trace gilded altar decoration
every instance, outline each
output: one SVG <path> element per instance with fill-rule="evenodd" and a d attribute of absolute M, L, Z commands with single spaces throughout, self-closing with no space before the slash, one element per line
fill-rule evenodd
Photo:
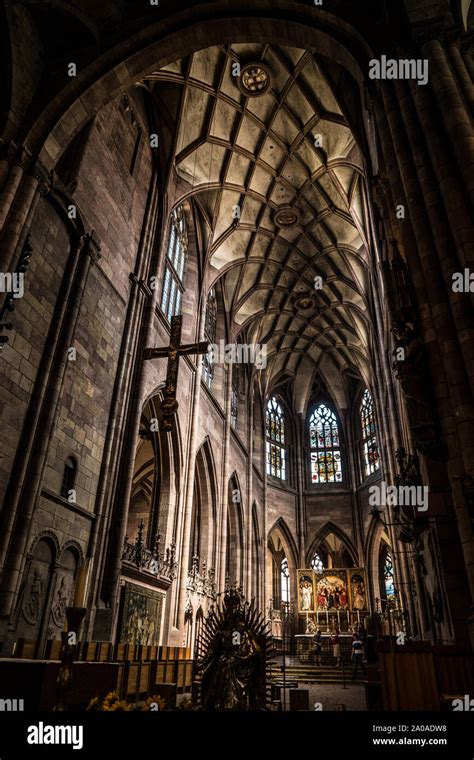
<path fill-rule="evenodd" d="M 348 571 L 349 579 L 349 583 L 351 602 L 351 609 L 356 612 L 368 611 L 368 609 L 365 576 L 364 571 L 360 569 L 351 569 Z"/>
<path fill-rule="evenodd" d="M 347 583 L 347 570 L 332 570 L 324 570 L 316 576 L 317 612 L 345 610 L 349 609 L 349 599 Z"/>
<path fill-rule="evenodd" d="M 314 620 L 314 613 L 347 613 L 368 612 L 368 606 L 365 573 L 363 568 L 338 569 L 332 568 L 316 572 L 312 569 L 297 569 L 298 609 L 299 614 L 313 615 Z"/>
<path fill-rule="evenodd" d="M 303 614 L 316 612 L 315 601 L 315 597 L 314 574 L 312 569 L 301 569 L 297 571 L 298 608 L 298 612 Z"/>

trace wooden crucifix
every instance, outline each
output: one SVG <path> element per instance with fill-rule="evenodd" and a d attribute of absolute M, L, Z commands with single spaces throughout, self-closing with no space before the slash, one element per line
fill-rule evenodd
<path fill-rule="evenodd" d="M 176 399 L 176 394 L 179 364 L 179 359 L 180 355 L 191 354 L 206 354 L 209 350 L 209 346 L 208 342 L 200 342 L 193 344 L 181 345 L 182 315 L 172 317 L 171 321 L 170 342 L 169 346 L 158 348 L 146 348 L 143 352 L 143 360 L 168 357 L 168 362 L 164 398 L 161 404 L 162 417 L 161 426 L 161 430 L 172 431 L 174 426 L 174 417 L 178 408 L 178 402 Z"/>

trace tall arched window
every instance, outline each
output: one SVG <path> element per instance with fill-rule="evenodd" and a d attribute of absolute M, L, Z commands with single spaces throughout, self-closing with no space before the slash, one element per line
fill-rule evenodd
<path fill-rule="evenodd" d="M 383 589 L 382 589 L 384 596 L 388 601 L 395 597 L 394 577 L 393 568 L 393 561 L 391 551 L 388 546 L 384 548 L 383 559 L 383 565 L 382 569 L 383 573 Z"/>
<path fill-rule="evenodd" d="M 72 457 L 68 457 L 65 462 L 61 487 L 61 496 L 66 499 L 73 499 L 75 502 L 74 495 L 74 489 L 77 471 L 77 461 Z"/>
<path fill-rule="evenodd" d="M 188 241 L 183 207 L 179 205 L 171 214 L 171 226 L 166 260 L 161 303 L 161 310 L 170 323 L 172 317 L 181 313 L 182 294 L 184 290 L 184 276 L 188 247 Z"/>
<path fill-rule="evenodd" d="M 274 396 L 268 401 L 266 413 L 266 434 L 267 474 L 272 475 L 283 480 L 286 480 L 286 462 L 285 439 L 285 427 L 284 414 L 281 406 Z"/>
<path fill-rule="evenodd" d="M 319 555 L 315 553 L 311 562 L 311 566 L 315 573 L 321 573 L 324 569 L 324 564 L 322 560 Z"/>
<path fill-rule="evenodd" d="M 285 556 L 281 563 L 281 602 L 286 604 L 290 604 L 290 576 L 288 562 Z"/>
<path fill-rule="evenodd" d="M 211 288 L 208 294 L 207 301 L 204 334 L 205 332 L 205 338 L 211 345 L 215 345 L 216 339 L 217 311 L 217 305 L 215 292 L 214 288 Z M 208 387 L 211 387 L 213 376 L 213 350 L 203 356 L 203 377 Z"/>
<path fill-rule="evenodd" d="M 360 414 L 362 433 L 362 449 L 364 464 L 364 469 L 366 477 L 379 469 L 380 461 L 376 435 L 376 428 L 373 401 L 370 393 L 367 388 L 364 392 L 360 408 Z"/>
<path fill-rule="evenodd" d="M 321 404 L 313 412 L 310 419 L 310 441 L 311 481 L 315 484 L 342 482 L 342 466 L 338 423 L 335 414 L 326 405 Z"/>

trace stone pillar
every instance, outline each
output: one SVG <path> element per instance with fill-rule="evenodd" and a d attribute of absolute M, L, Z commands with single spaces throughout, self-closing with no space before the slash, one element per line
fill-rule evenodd
<path fill-rule="evenodd" d="M 432 40 L 423 46 L 422 53 L 428 58 L 430 66 L 430 81 L 437 100 L 447 136 L 457 160 L 458 166 L 472 203 L 474 196 L 474 138 L 471 120 L 459 91 L 448 61 L 445 50 L 439 40 Z"/>
<path fill-rule="evenodd" d="M 223 591 L 225 584 L 226 550 L 228 526 L 227 522 L 228 508 L 228 486 L 230 474 L 229 460 L 230 440 L 230 419 L 232 384 L 232 367 L 230 364 L 226 374 L 225 397 L 225 408 L 223 454 L 221 473 L 221 497 L 218 506 L 218 514 L 215 528 L 217 533 L 217 557 L 216 578 L 218 590 Z M 247 580 L 246 576 L 248 568 L 246 553 L 247 542 L 245 534 L 246 521 L 242 501 L 242 494 L 240 494 L 240 502 L 239 507 L 241 511 L 243 535 L 242 555 L 238 564 L 236 561 L 236 566 L 243 574 L 244 593 L 247 594 Z M 230 578 L 231 584 L 240 579 Z M 247 512 L 248 510 L 248 498 L 247 500 Z"/>
<path fill-rule="evenodd" d="M 12 612 L 22 575 L 27 542 L 29 538 L 31 522 L 38 497 L 48 454 L 51 435 L 59 409 L 59 402 L 68 359 L 67 352 L 73 341 L 76 325 L 91 264 L 98 257 L 99 247 L 90 235 L 82 236 L 77 254 L 79 259 L 75 274 L 75 278 L 56 347 L 54 359 L 47 382 L 47 388 L 29 461 L 24 480 L 25 484 L 17 504 L 13 503 L 6 510 L 10 531 L 3 538 L 6 547 L 11 532 L 11 541 L 4 568 L 3 580 L 0 595 L 0 614 L 6 616 Z"/>
<path fill-rule="evenodd" d="M 46 195 L 50 188 L 50 183 L 40 166 L 35 167 L 33 173 L 23 176 L 23 167 L 18 166 L 17 171 L 24 178 L 16 191 L 10 202 L 6 201 L 8 208 L 0 238 L 0 271 L 13 271 L 17 248 L 21 241 L 22 237 L 26 236 L 29 222 L 33 217 L 36 205 L 41 195 Z"/>
<path fill-rule="evenodd" d="M 199 421 L 201 386 L 202 359 L 199 355 L 195 374 L 192 398 L 192 408 L 191 429 L 187 461 L 188 472 L 185 496 L 183 505 L 180 548 L 181 552 L 178 558 L 178 570 L 175 582 L 175 608 L 173 618 L 174 627 L 181 630 L 184 620 L 184 616 L 186 596 L 186 580 L 189 570 L 191 549 L 190 544 L 192 525 L 192 519 L 196 462 L 197 434 Z"/>
<path fill-rule="evenodd" d="M 304 414 L 296 414 L 296 437 L 294 450 L 295 454 L 296 472 L 297 506 L 296 525 L 298 540 L 299 560 L 299 567 L 305 567 L 305 556 L 308 548 L 306 545 L 306 537 L 307 531 L 305 501 L 304 493 L 306 481 L 306 471 L 304 436 L 305 424 Z"/>
<path fill-rule="evenodd" d="M 247 597 L 250 601 L 252 597 L 252 573 L 254 568 L 254 564 L 252 560 L 253 552 L 257 552 L 255 559 L 255 567 L 259 564 L 258 549 L 254 548 L 253 533 L 253 394 L 251 391 L 248 396 L 247 435 L 247 449 L 248 453 L 247 466 L 247 564 L 244 568 L 244 581 L 247 587 Z M 230 402 L 228 412 L 226 416 L 226 420 L 230 420 Z M 256 604 L 258 605 L 258 599 L 259 595 L 257 590 Z"/>
<path fill-rule="evenodd" d="M 4 185 L 0 195 L 0 232 L 3 228 L 6 220 L 14 201 L 17 192 L 23 176 L 23 168 L 20 163 L 14 163 L 13 165 L 9 166 L 7 170 L 3 169 L 5 173 Z"/>
<path fill-rule="evenodd" d="M 472 54 L 472 40 L 468 37 L 466 38 L 461 38 L 461 52 L 462 58 L 468 72 L 471 82 L 474 82 L 474 60 Z"/>
<path fill-rule="evenodd" d="M 397 82 L 395 87 L 407 136 L 415 157 L 414 166 L 426 210 L 424 215 L 420 207 L 419 220 L 420 229 L 431 230 L 439 262 L 437 267 L 431 255 L 431 274 L 438 284 L 438 309 L 447 298 L 451 308 L 451 318 L 447 313 L 441 322 L 456 340 L 456 344 L 451 344 L 449 361 L 456 378 L 456 386 L 451 386 L 454 411 L 456 416 L 462 406 L 463 425 L 458 427 L 462 447 L 466 447 L 466 457 L 474 460 L 474 410 L 472 404 L 472 393 L 474 389 L 474 316 L 468 295 L 454 292 L 452 286 L 452 274 L 459 270 L 459 261 L 453 252 L 452 237 L 459 239 L 459 257 L 472 260 L 473 256 L 474 236 L 462 198 L 454 181 L 449 183 L 450 176 L 446 166 L 448 160 L 443 160 L 443 147 L 435 136 L 426 138 L 432 143 L 434 162 L 438 166 L 440 182 L 444 176 L 447 187 L 440 186 L 445 193 L 454 197 L 454 208 L 450 208 L 450 202 L 446 200 L 449 217 L 445 216 L 443 202 L 422 131 L 407 86 L 401 82 Z M 434 129 L 425 123 L 426 131 L 434 134 Z M 462 335 L 462 340 L 458 342 L 458 335 Z M 469 379 L 473 385 L 469 389 Z"/>
<path fill-rule="evenodd" d="M 384 87 L 384 98 L 393 141 L 403 185 L 406 201 L 406 212 L 410 216 L 427 291 L 429 292 L 429 303 L 433 316 L 433 325 L 441 351 L 441 358 L 448 382 L 453 407 L 449 413 L 451 425 L 458 429 L 460 440 L 468 448 L 460 454 L 469 461 L 473 461 L 472 452 L 468 451 L 472 444 L 472 432 L 469 425 L 464 424 L 464 414 L 471 414 L 470 399 L 466 389 L 466 370 L 461 356 L 455 328 L 449 307 L 446 301 L 446 285 L 440 265 L 433 257 L 433 251 L 436 247 L 432 228 L 423 203 L 423 189 L 419 183 L 413 163 L 413 152 L 405 137 L 405 131 L 400 112 L 400 106 L 388 87 Z M 435 379 L 439 370 L 439 363 L 431 365 L 435 388 L 438 384 Z M 413 150 L 421 150 L 422 146 L 414 142 Z M 434 341 L 436 335 L 432 334 L 428 337 Z M 433 195 L 433 186 L 429 190 Z"/>
<path fill-rule="evenodd" d="M 474 85 L 470 74 L 467 67 L 466 62 L 461 53 L 459 43 L 454 43 L 449 46 L 449 53 L 451 62 L 459 83 L 460 87 L 465 98 L 471 113 L 474 111 Z"/>
<path fill-rule="evenodd" d="M 469 451 L 472 435 L 469 423 L 465 423 L 465 413 L 470 414 L 470 399 L 466 385 L 466 374 L 452 320 L 452 314 L 446 301 L 446 288 L 439 263 L 433 259 L 433 250 L 436 246 L 432 236 L 432 228 L 422 201 L 423 191 L 419 184 L 413 161 L 420 147 L 416 142 L 411 145 L 405 138 L 405 127 L 401 119 L 399 105 L 393 96 L 389 87 L 384 85 L 383 92 L 391 136 L 381 137 L 395 195 L 402 192 L 400 203 L 409 203 L 410 219 L 416 244 L 405 248 L 410 270 L 414 269 L 414 278 L 419 277 L 418 264 L 422 265 L 421 272 L 425 285 L 418 293 L 422 300 L 419 311 L 426 346 L 430 360 L 431 370 L 440 419 L 445 439 L 450 445 L 450 457 L 448 465 L 451 481 L 462 473 L 464 459 L 466 471 L 472 466 L 472 456 Z M 474 590 L 474 567 L 471 547 L 463 543 L 463 549 L 472 594 Z M 465 504 L 458 498 L 454 484 L 452 489 L 458 521 L 463 524 L 466 510 Z M 430 485 L 438 490 L 435 476 L 439 469 L 431 465 Z M 399 179 L 392 168 L 398 166 L 403 187 L 399 187 Z M 433 203 L 433 186 L 428 185 L 427 190 Z M 398 227 L 406 235 L 407 220 Z M 464 446 L 458 447 L 453 436 L 464 442 Z M 382 114 L 379 120 L 380 128 L 384 130 L 384 119 Z M 412 260 L 416 250 L 421 258 Z M 433 315 L 433 323 L 428 316 L 431 311 Z M 404 119 L 410 118 L 405 109 Z M 416 135 L 410 130 L 411 138 Z M 424 166 L 421 158 L 419 166 Z M 447 378 L 443 377 L 442 367 Z"/>
<path fill-rule="evenodd" d="M 156 230 L 159 212 L 158 205 L 158 191 L 155 173 L 152 173 L 144 218 L 144 229 L 137 254 L 134 273 L 130 275 L 131 289 L 120 350 L 120 356 L 111 403 L 94 511 L 96 516 L 90 534 L 87 555 L 93 562 L 92 577 L 89 590 L 87 608 L 92 611 L 88 618 L 88 638 L 93 638 L 94 620 L 97 607 L 100 603 L 100 594 L 107 558 L 105 549 L 110 519 L 107 509 L 111 488 L 111 473 L 118 470 L 125 423 L 128 399 L 133 395 L 131 387 L 133 379 L 132 365 L 135 353 L 133 347 L 138 338 L 144 314 L 147 295 L 143 282 L 154 273 L 153 265 L 154 255 L 152 236 Z"/>

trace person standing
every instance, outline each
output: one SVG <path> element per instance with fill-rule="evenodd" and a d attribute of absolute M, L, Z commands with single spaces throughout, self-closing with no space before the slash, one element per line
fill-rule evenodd
<path fill-rule="evenodd" d="M 322 641 L 322 637 L 320 629 L 318 629 L 315 638 L 315 662 L 316 666 L 321 666 Z"/>
<path fill-rule="evenodd" d="M 336 630 L 332 633 L 331 637 L 331 641 L 333 652 L 333 656 L 336 661 L 335 667 L 340 667 L 341 661 L 340 645 L 340 641 L 339 636 L 340 632 L 337 627 Z"/>
<path fill-rule="evenodd" d="M 356 634 L 352 643 L 352 652 L 351 656 L 353 664 L 352 680 L 354 680 L 358 671 L 360 665 L 364 674 L 366 676 L 366 670 L 364 662 L 364 646 L 359 634 Z"/>

